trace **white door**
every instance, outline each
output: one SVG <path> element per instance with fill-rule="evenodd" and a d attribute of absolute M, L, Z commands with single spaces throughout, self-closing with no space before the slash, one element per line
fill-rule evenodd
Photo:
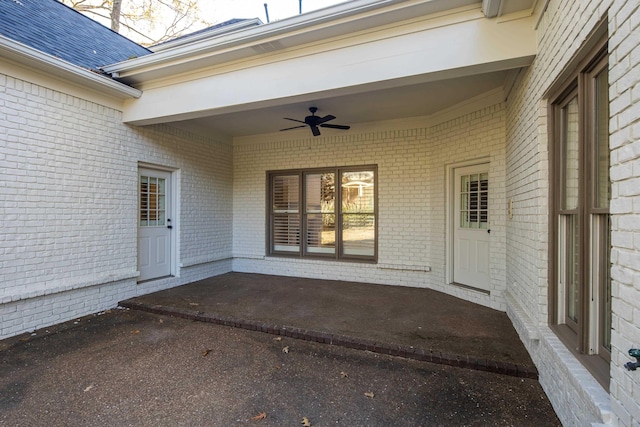
<path fill-rule="evenodd" d="M 144 169 L 139 169 L 139 176 L 138 255 L 138 269 L 140 273 L 139 281 L 143 281 L 171 275 L 171 238 L 172 234 L 170 188 L 171 190 L 171 176 L 169 172 Z"/>
<path fill-rule="evenodd" d="M 489 195 L 488 164 L 455 168 L 454 177 L 453 200 L 454 204 L 453 233 L 453 282 L 464 285 L 489 291 L 490 286 L 489 263 L 490 250 L 489 205 Z"/>

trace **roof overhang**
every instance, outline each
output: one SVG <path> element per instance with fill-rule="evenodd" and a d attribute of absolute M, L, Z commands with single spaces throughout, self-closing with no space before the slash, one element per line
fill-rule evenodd
<path fill-rule="evenodd" d="M 224 33 L 186 45 L 182 44 L 172 49 L 166 49 L 154 54 L 103 67 L 104 71 L 125 82 L 134 86 L 180 73 L 245 59 L 261 54 L 275 52 L 371 29 L 422 16 L 438 14 L 462 7 L 477 7 L 478 0 L 353 0 L 338 5 L 239 31 Z"/>
<path fill-rule="evenodd" d="M 3 36 L 0 36 L 0 56 L 14 62 L 29 68 L 38 70 L 50 76 L 59 78 L 67 82 L 79 85 L 119 99 L 139 98 L 143 92 L 108 77 L 80 67 L 56 57 L 42 52 Z"/>
<path fill-rule="evenodd" d="M 437 93 L 446 99 L 449 92 L 456 92 L 449 106 L 462 102 L 460 96 L 468 88 L 469 98 L 481 95 L 473 86 L 476 78 L 479 86 L 490 92 L 505 84 L 507 72 L 530 65 L 536 53 L 535 18 L 531 9 L 489 20 L 481 10 L 482 0 L 356 0 L 273 23 L 197 40 L 145 56 L 105 67 L 115 78 L 143 90 L 143 97 L 125 102 L 123 121 L 137 125 L 177 122 L 208 125 L 232 136 L 248 135 L 278 130 L 278 120 L 267 121 L 267 117 L 292 117 L 289 107 L 304 111 L 310 106 L 339 106 L 331 112 L 347 118 L 352 109 L 368 110 L 367 120 L 391 119 L 428 114 L 448 108 L 446 102 L 412 96 L 416 93 Z M 403 96 L 410 108 L 401 108 L 403 116 L 392 117 L 385 105 L 402 105 Z M 536 0 L 503 0 L 533 5 Z M 362 120 L 362 116 L 351 115 L 352 120 Z M 424 108 L 425 103 L 433 104 L 433 108 Z"/>

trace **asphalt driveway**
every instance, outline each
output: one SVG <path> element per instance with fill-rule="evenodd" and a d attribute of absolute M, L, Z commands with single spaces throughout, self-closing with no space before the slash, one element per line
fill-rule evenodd
<path fill-rule="evenodd" d="M 462 426 L 467 425 L 552 426 L 560 424 L 536 380 L 429 363 L 212 324 L 129 310 L 113 310 L 0 342 L 0 426 L 301 426 L 305 420 L 311 426 Z"/>

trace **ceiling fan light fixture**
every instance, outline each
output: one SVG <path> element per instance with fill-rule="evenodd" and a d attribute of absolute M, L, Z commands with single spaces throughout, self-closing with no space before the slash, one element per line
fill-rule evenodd
<path fill-rule="evenodd" d="M 296 119 L 290 118 L 284 118 L 284 119 L 304 124 L 296 126 L 282 129 L 280 131 L 292 130 L 293 129 L 302 128 L 308 125 L 315 137 L 321 135 L 319 127 L 323 127 L 335 129 L 346 130 L 350 129 L 350 126 L 344 125 L 327 124 L 326 122 L 330 121 L 335 119 L 336 117 L 332 115 L 328 115 L 323 117 L 316 116 L 315 114 L 319 109 L 316 107 L 310 107 L 309 110 L 311 113 L 311 115 L 305 117 L 304 121 Z"/>

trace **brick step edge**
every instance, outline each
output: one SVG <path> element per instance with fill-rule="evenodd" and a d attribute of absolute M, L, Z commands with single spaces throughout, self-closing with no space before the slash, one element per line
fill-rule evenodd
<path fill-rule="evenodd" d="M 245 320 L 180 308 L 161 305 L 146 304 L 129 300 L 119 302 L 119 306 L 135 310 L 227 326 L 313 342 L 334 345 L 357 350 L 361 350 L 427 362 L 523 378 L 538 379 L 538 371 L 534 365 L 515 364 L 489 359 L 471 357 L 465 355 L 449 354 L 416 347 L 392 344 L 337 334 L 288 326 L 274 324 L 251 320 Z"/>

